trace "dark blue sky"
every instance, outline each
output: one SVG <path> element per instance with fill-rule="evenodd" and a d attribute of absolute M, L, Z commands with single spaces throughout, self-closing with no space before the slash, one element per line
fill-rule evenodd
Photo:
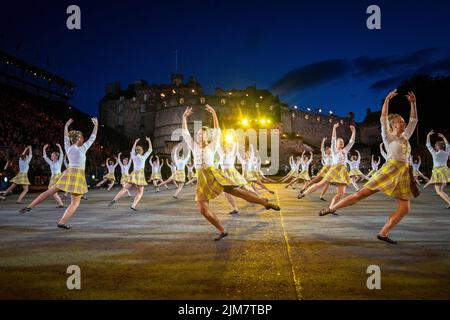
<path fill-rule="evenodd" d="M 362 120 L 368 107 L 379 109 L 381 99 L 388 90 L 395 87 L 404 79 L 418 72 L 445 75 L 450 74 L 450 21 L 450 1 L 314 1 L 308 4 L 297 1 L 191 1 L 16 1 L 7 5 L 2 3 L 0 14 L 0 46 L 9 52 L 73 81 L 78 85 L 73 102 L 76 107 L 95 115 L 107 82 L 120 81 L 123 87 L 138 79 L 144 79 L 151 83 L 167 83 L 175 69 L 174 50 L 179 49 L 179 71 L 187 77 L 192 74 L 203 86 L 204 90 L 211 93 L 217 86 L 225 89 L 240 88 L 250 85 L 270 89 L 288 103 L 302 108 L 322 106 L 343 115 L 350 111 L 355 112 L 357 120 Z M 66 7 L 71 4 L 80 5 L 82 13 L 82 31 L 69 31 L 66 27 Z M 371 3 L 381 6 L 382 30 L 371 31 L 366 28 L 366 9 Z M 50 66 L 46 66 L 46 55 L 50 56 Z M 22 42 L 20 50 L 16 51 L 18 42 Z"/>

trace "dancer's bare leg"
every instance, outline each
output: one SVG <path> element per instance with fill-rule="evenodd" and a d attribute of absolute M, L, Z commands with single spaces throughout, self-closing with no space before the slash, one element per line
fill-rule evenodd
<path fill-rule="evenodd" d="M 356 183 L 357 177 L 356 179 L 354 175 L 352 178 L 351 176 L 351 182 L 356 191 L 359 191 L 359 188 L 357 184 Z"/>
<path fill-rule="evenodd" d="M 346 186 L 347 185 L 337 185 L 336 190 L 336 194 L 333 198 L 331 202 L 331 206 L 332 206 L 336 203 L 340 201 L 340 200 L 343 196 L 345 194 Z"/>
<path fill-rule="evenodd" d="M 379 233 L 382 236 L 387 236 L 392 229 L 398 224 L 409 211 L 410 209 L 410 201 L 408 200 L 403 200 L 397 199 L 397 207 L 396 211 L 391 214 L 386 223 L 383 227 Z"/>
<path fill-rule="evenodd" d="M 239 210 L 238 208 L 235 200 L 234 197 L 227 193 L 224 193 L 226 199 L 232 208 L 235 213 L 239 212 Z"/>
<path fill-rule="evenodd" d="M 107 179 L 103 179 L 103 180 L 99 182 L 96 186 L 97 187 L 99 187 L 108 181 Z"/>
<path fill-rule="evenodd" d="M 324 180 L 321 180 L 320 182 L 313 185 L 306 189 L 302 194 L 307 195 L 314 192 L 319 189 L 323 187 L 327 184 L 329 185 L 328 181 Z"/>
<path fill-rule="evenodd" d="M 218 218 L 214 213 L 209 210 L 209 201 L 199 201 L 197 202 L 200 213 L 217 229 L 222 233 L 226 232 L 224 228 L 221 224 Z"/>
<path fill-rule="evenodd" d="M 320 198 L 323 199 L 325 194 L 326 194 L 329 188 L 330 184 L 326 184 L 323 189 L 321 193 Z"/>
<path fill-rule="evenodd" d="M 70 218 L 71 217 L 78 207 L 80 203 L 82 195 L 76 195 L 72 194 L 71 197 L 71 204 L 69 205 L 61 219 L 58 221 L 58 225 L 65 225 L 65 224 Z"/>
<path fill-rule="evenodd" d="M 263 198 L 251 192 L 249 192 L 243 188 L 234 188 L 225 192 L 228 193 L 232 195 L 233 196 L 246 200 L 247 202 L 259 204 L 265 207 L 266 207 L 269 202 L 268 199 Z"/>
<path fill-rule="evenodd" d="M 450 206 L 450 197 L 444 192 L 446 185 L 446 183 L 445 183 L 438 185 L 439 184 L 435 184 L 435 189 L 437 194 Z"/>
<path fill-rule="evenodd" d="M 21 203 L 21 202 L 25 196 L 28 192 L 29 190 L 29 186 L 27 185 L 23 185 L 23 190 L 19 196 L 18 201 L 17 199 L 17 203 Z"/>
<path fill-rule="evenodd" d="M 142 186 L 136 186 L 137 190 L 135 198 L 131 207 L 135 209 L 136 209 L 136 207 L 140 201 L 142 197 L 144 191 L 144 187 Z"/>
<path fill-rule="evenodd" d="M 126 189 L 126 193 L 128 194 L 128 197 L 131 197 L 131 194 L 129 190 L 130 189 Z M 122 187 L 125 188 L 126 184 L 123 184 Z"/>
<path fill-rule="evenodd" d="M 362 188 L 361 190 L 344 198 L 338 202 L 336 202 L 329 207 L 330 211 L 335 211 L 342 208 L 354 205 L 356 203 L 372 195 L 378 191 L 376 190 L 371 190 L 366 188 Z"/>
<path fill-rule="evenodd" d="M 111 181 L 110 185 L 109 185 L 107 190 L 110 191 L 113 186 L 114 186 L 115 182 L 116 181 Z"/>
<path fill-rule="evenodd" d="M 129 193 L 129 189 L 130 189 L 132 185 L 131 183 L 126 183 L 128 184 L 125 184 L 121 191 L 119 191 L 113 199 L 114 202 L 119 200 L 125 193 Z"/>
<path fill-rule="evenodd" d="M 7 190 L 2 192 L 5 196 L 6 196 L 12 193 L 12 191 L 16 188 L 17 184 L 13 183 Z"/>
<path fill-rule="evenodd" d="M 320 181 L 318 180 L 321 180 L 322 176 L 317 176 L 315 177 L 311 180 L 306 182 L 306 184 L 302 189 L 302 191 L 305 190 L 312 185 Z"/>
<path fill-rule="evenodd" d="M 272 194 L 274 194 L 274 191 L 273 191 L 266 186 L 259 180 L 256 182 L 254 182 L 264 190 Z"/>
<path fill-rule="evenodd" d="M 49 197 L 52 196 L 59 191 L 55 186 L 53 186 L 46 191 L 42 193 L 36 198 L 26 207 L 29 208 L 31 208 L 30 209 L 36 206 L 45 200 Z"/>
<path fill-rule="evenodd" d="M 64 205 L 64 204 L 61 198 L 58 193 L 57 191 L 54 195 L 53 193 L 53 197 L 59 205 L 59 206 L 63 207 Z"/>
<path fill-rule="evenodd" d="M 175 198 L 177 198 L 179 193 L 181 192 L 184 186 L 184 183 L 179 183 L 179 185 L 174 195 L 172 196 Z"/>

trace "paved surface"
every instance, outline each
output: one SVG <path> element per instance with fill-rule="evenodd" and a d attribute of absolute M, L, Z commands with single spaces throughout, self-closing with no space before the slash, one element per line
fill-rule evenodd
<path fill-rule="evenodd" d="M 22 216 L 18 214 L 19 205 L 14 203 L 15 196 L 0 204 L 0 298 L 51 299 L 401 299 L 450 299 L 450 212 L 442 201 L 430 189 L 414 201 L 411 212 L 391 235 L 400 243 L 396 246 L 377 241 L 375 237 L 396 203 L 380 193 L 351 208 L 341 210 L 339 216 L 317 217 L 317 211 L 325 206 L 316 195 L 297 201 L 294 190 L 286 190 L 280 185 L 271 185 L 278 193 L 273 199 L 280 199 L 281 213 L 270 212 L 239 200 L 242 214 L 234 216 L 227 215 L 229 209 L 223 196 L 212 202 L 212 210 L 218 213 L 231 235 L 219 242 L 211 241 L 217 232 L 197 212 L 193 199 L 194 187 L 186 188 L 177 201 L 171 198 L 172 191 L 165 191 L 157 194 L 152 191 L 146 192 L 140 206 L 139 215 L 129 212 L 130 199 L 124 199 L 110 210 L 105 206 L 116 191 L 96 190 L 89 193 L 89 200 L 83 202 L 70 222 L 72 230 L 59 230 L 54 226 L 64 209 L 56 209 L 54 201 L 49 199 L 29 214 Z M 78 265 L 81 269 L 82 290 L 69 291 L 66 287 L 68 265 Z M 369 265 L 378 265 L 381 269 L 381 290 L 368 290 L 366 286 L 367 275 L 366 270 Z M 26 203 L 36 195 L 28 195 Z"/>

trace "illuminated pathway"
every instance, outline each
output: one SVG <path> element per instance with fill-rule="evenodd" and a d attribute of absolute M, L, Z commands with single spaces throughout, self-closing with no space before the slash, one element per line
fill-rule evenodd
<path fill-rule="evenodd" d="M 46 298 L 89 299 L 93 298 L 164 299 L 306 299 L 450 298 L 450 211 L 430 189 L 414 202 L 412 212 L 391 235 L 401 244 L 394 246 L 376 240 L 376 235 L 395 203 L 380 194 L 354 207 L 341 211 L 339 216 L 318 217 L 316 212 L 326 204 L 315 195 L 307 199 L 297 200 L 295 191 L 272 185 L 277 192 L 282 212 L 267 211 L 239 200 L 242 214 L 234 216 L 227 215 L 229 209 L 223 196 L 212 202 L 212 210 L 217 212 L 229 231 L 229 236 L 220 242 L 211 241 L 216 233 L 197 211 L 193 198 L 193 187 L 185 189 L 178 200 L 171 199 L 172 191 L 158 193 L 146 192 L 140 206 L 141 212 L 135 215 L 127 211 L 131 200 L 125 199 L 109 210 L 105 205 L 115 192 L 91 191 L 89 200 L 83 202 L 70 223 L 73 229 L 67 231 L 55 229 L 55 223 L 62 212 L 50 199 L 27 216 L 19 216 L 15 198 L 0 203 L 0 298 Z M 66 267 L 77 264 L 81 269 L 82 291 L 66 290 Z M 368 290 L 366 286 L 368 265 L 378 265 L 381 269 L 381 290 Z M 28 195 L 27 201 L 36 195 Z"/>

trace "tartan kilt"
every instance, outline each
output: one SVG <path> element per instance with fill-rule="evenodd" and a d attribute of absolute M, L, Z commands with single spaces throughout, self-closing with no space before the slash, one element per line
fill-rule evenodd
<path fill-rule="evenodd" d="M 297 177 L 295 178 L 302 180 L 307 180 L 307 181 L 311 180 L 309 174 L 309 172 L 305 170 L 303 170 L 295 176 Z"/>
<path fill-rule="evenodd" d="M 355 176 L 359 176 L 364 174 L 359 170 L 361 169 L 351 169 L 349 173 L 349 174 L 350 177 Z"/>
<path fill-rule="evenodd" d="M 105 175 L 104 178 L 105 179 L 107 179 L 113 181 L 117 180 L 115 178 L 115 177 L 114 173 L 109 173 Z"/>
<path fill-rule="evenodd" d="M 437 184 L 450 183 L 450 169 L 446 166 L 443 166 L 439 167 L 434 167 L 432 171 L 432 175 L 430 179 L 430 184 Z"/>
<path fill-rule="evenodd" d="M 128 183 L 130 176 L 129 174 L 122 174 L 120 181 L 120 184 L 123 185 L 127 183 Z"/>
<path fill-rule="evenodd" d="M 153 180 L 162 180 L 162 176 L 160 172 L 153 172 L 152 171 L 151 176 L 150 180 L 152 181 Z"/>
<path fill-rule="evenodd" d="M 148 185 L 145 179 L 145 176 L 144 169 L 140 169 L 142 170 L 134 171 L 132 172 L 128 180 L 128 183 L 134 184 L 138 186 L 144 186 Z"/>
<path fill-rule="evenodd" d="M 419 173 L 418 170 L 414 169 L 413 170 L 413 177 L 416 177 L 414 178 L 419 177 Z"/>
<path fill-rule="evenodd" d="M 184 183 L 186 179 L 186 175 L 184 170 L 177 170 L 171 175 L 170 179 L 176 180 L 175 181 L 180 183 Z"/>
<path fill-rule="evenodd" d="M 323 166 L 319 171 L 316 176 L 320 176 L 322 177 L 330 170 L 331 166 Z"/>
<path fill-rule="evenodd" d="M 244 177 L 247 182 L 253 182 L 257 181 L 257 179 L 254 173 L 254 171 L 245 171 L 244 173 Z"/>
<path fill-rule="evenodd" d="M 58 189 L 65 192 L 73 194 L 80 195 L 84 194 L 88 192 L 84 169 L 76 168 L 67 168 L 62 174 L 54 186 Z"/>
<path fill-rule="evenodd" d="M 245 184 L 238 184 L 232 179 L 227 177 L 224 173 L 213 166 L 197 169 L 197 180 L 195 201 L 205 201 L 213 199 L 220 195 L 224 191 L 224 187 L 240 187 Z"/>
<path fill-rule="evenodd" d="M 196 177 L 195 173 L 193 171 L 189 171 L 187 175 L 187 179 L 190 180 Z"/>
<path fill-rule="evenodd" d="M 241 174 L 234 168 L 223 169 L 222 171 L 225 176 L 233 181 L 237 185 L 243 185 L 247 184 L 247 182 Z"/>
<path fill-rule="evenodd" d="M 62 175 L 62 173 L 57 173 L 59 174 L 53 175 L 51 176 L 48 187 L 49 188 L 56 184 L 59 179 Z"/>
<path fill-rule="evenodd" d="M 418 194 L 415 195 L 412 188 L 415 183 L 412 178 L 412 172 L 410 172 L 409 167 L 405 162 L 394 160 L 388 160 L 382 167 L 364 186 L 366 188 L 383 192 L 388 196 L 403 200 L 410 200 L 416 197 Z"/>
<path fill-rule="evenodd" d="M 9 181 L 12 183 L 14 183 L 18 185 L 30 185 L 27 172 L 19 172 L 14 178 Z"/>
<path fill-rule="evenodd" d="M 348 173 L 348 171 L 345 165 L 334 165 L 336 166 L 331 166 L 329 170 L 322 178 L 332 184 L 336 184 L 349 185 L 351 182 L 350 177 Z"/>
<path fill-rule="evenodd" d="M 369 173 L 368 172 L 367 177 L 371 177 L 379 171 L 380 170 L 375 170 L 371 169 Z"/>

